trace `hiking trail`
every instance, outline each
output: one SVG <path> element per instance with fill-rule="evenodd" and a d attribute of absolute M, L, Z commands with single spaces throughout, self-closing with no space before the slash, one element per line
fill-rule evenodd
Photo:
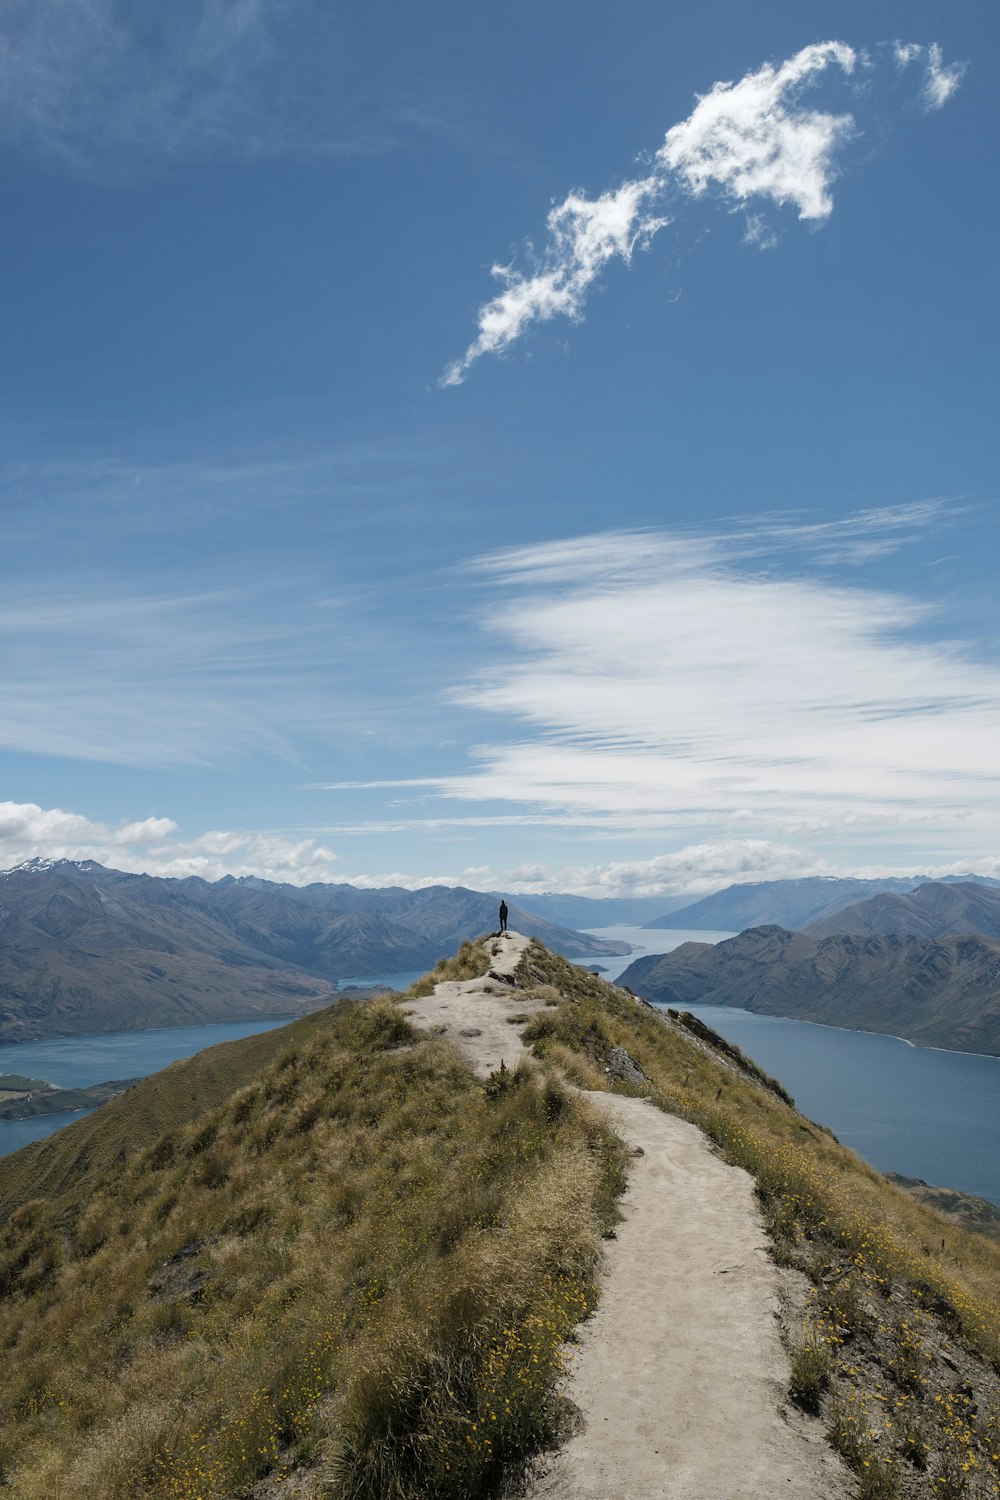
<path fill-rule="evenodd" d="M 778 1331 L 783 1275 L 768 1257 L 768 1242 L 748 1172 L 723 1162 L 700 1130 L 641 1099 L 590 1091 L 587 1098 L 604 1111 L 635 1155 L 615 1239 L 608 1242 L 599 1307 L 578 1332 L 563 1390 L 582 1415 L 581 1429 L 558 1453 L 546 1456 L 529 1500 L 769 1500 L 848 1500 L 854 1488 L 848 1472 L 825 1442 L 820 1428 L 788 1403 L 789 1361 Z M 503 1065 L 513 1068 L 527 1055 L 514 1020 L 543 1008 L 508 985 L 531 939 L 514 932 L 486 940 L 494 977 L 440 983 L 430 997 L 405 1002 L 413 1025 L 445 1035 L 481 1077 Z"/>

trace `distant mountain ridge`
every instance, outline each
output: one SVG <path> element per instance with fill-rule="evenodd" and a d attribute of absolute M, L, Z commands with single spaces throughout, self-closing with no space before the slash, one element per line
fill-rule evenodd
<path fill-rule="evenodd" d="M 692 904 L 678 908 L 643 924 L 652 929 L 671 928 L 708 931 L 741 931 L 750 927 L 773 924 L 794 930 L 822 920 L 849 905 L 883 893 L 907 894 L 929 881 L 931 877 L 891 877 L 867 880 L 850 877 L 829 877 L 825 876 L 731 885 Z M 964 876 L 947 878 L 933 883 L 944 885 L 956 883 L 979 885 L 1000 890 L 1000 882 L 987 877 Z"/>
<path fill-rule="evenodd" d="M 931 939 L 898 934 L 834 934 L 821 937 L 764 924 L 717 944 L 687 943 L 669 953 L 637 959 L 617 981 L 647 999 L 683 1009 L 693 1004 L 733 1006 L 756 1012 L 896 1035 L 927 1045 L 1000 1056 L 1000 939 L 952 933 Z"/>
<path fill-rule="evenodd" d="M 578 929 L 589 929 L 617 925 L 643 925 L 673 909 L 688 904 L 685 897 L 611 897 L 599 898 L 579 896 L 569 893 L 547 892 L 520 897 L 521 901 L 538 915 L 565 926 Z M 497 899 L 501 893 L 495 892 Z"/>
<path fill-rule="evenodd" d="M 836 933 L 881 934 L 892 933 L 931 938 L 948 933 L 974 933 L 988 937 L 1000 937 L 1000 890 L 977 883 L 926 882 L 908 894 L 882 893 L 852 904 L 818 921 L 810 923 L 804 930 L 817 937 Z"/>
<path fill-rule="evenodd" d="M 468 938 L 496 926 L 498 901 L 495 896 L 458 887 L 363 889 L 345 884 L 286 885 L 250 877 L 209 883 L 197 877 L 174 879 L 114 871 L 92 862 L 34 861 L 0 874 L 0 1043 L 58 1034 L 294 1015 L 331 1001 L 340 979 L 428 969 Z M 573 958 L 628 952 L 624 944 L 608 943 L 554 924 L 509 900 L 509 924 Z"/>

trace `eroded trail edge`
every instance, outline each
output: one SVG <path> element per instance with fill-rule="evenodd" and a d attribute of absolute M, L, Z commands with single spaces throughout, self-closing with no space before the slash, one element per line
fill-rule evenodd
<path fill-rule="evenodd" d="M 812 1422 L 787 1404 L 789 1365 L 779 1332 L 780 1287 L 748 1172 L 722 1162 L 698 1127 L 663 1112 L 644 1100 L 591 1093 L 636 1155 L 621 1207 L 624 1219 L 607 1251 L 599 1310 L 580 1330 L 563 1390 L 582 1415 L 580 1430 L 558 1454 L 549 1457 L 531 1492 L 532 1500 L 729 1500 L 787 1496 L 794 1500 L 846 1500 L 853 1488 L 845 1470 Z M 493 976 L 439 984 L 432 996 L 406 1003 L 414 1025 L 446 1035 L 482 1077 L 501 1065 L 516 1066 L 524 1054 L 515 1019 L 540 1008 L 509 989 L 511 978 L 530 940 L 513 932 L 489 943 Z"/>

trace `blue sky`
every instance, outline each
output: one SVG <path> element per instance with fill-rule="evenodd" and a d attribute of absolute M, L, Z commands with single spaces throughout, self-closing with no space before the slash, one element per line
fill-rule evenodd
<path fill-rule="evenodd" d="M 278 879 L 453 880 L 512 889 L 698 895 L 732 880 L 842 871 L 1000 870 L 1000 657 L 996 595 L 997 13 L 992 3 L 702 4 L 323 5 L 310 0 L 182 0 L 170 7 L 103 0 L 12 0 L 0 18 L 0 189 L 3 195 L 0 462 L 5 567 L 0 622 L 0 865 L 62 855 L 171 874 L 261 873 Z"/>

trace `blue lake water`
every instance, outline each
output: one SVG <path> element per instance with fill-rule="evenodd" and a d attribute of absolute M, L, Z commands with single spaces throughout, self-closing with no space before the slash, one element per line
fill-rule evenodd
<path fill-rule="evenodd" d="M 575 959 L 581 966 L 600 968 L 602 978 L 613 983 L 633 961 L 641 957 L 668 952 L 688 941 L 714 943 L 736 935 L 730 931 L 699 931 L 675 929 L 648 929 L 626 924 L 586 930 L 593 936 L 627 942 L 634 950 L 626 956 L 585 958 Z"/>
<path fill-rule="evenodd" d="M 288 1024 L 280 1021 L 209 1025 L 69 1037 L 0 1046 L 0 1073 L 16 1073 L 46 1081 L 60 1087 L 82 1087 L 109 1080 L 145 1076 L 208 1047 Z M 0 1121 L 0 1155 L 7 1154 L 36 1139 L 43 1138 L 91 1111 L 79 1111 L 72 1113 L 42 1116 L 21 1121 Z"/>
<path fill-rule="evenodd" d="M 426 970 L 404 971 L 357 977 L 351 977 L 338 981 L 338 990 L 342 991 L 352 987 L 363 988 L 383 987 L 399 991 L 405 990 L 423 976 Z"/>
<path fill-rule="evenodd" d="M 893 1171 L 985 1197 L 1000 1206 L 1000 1059 L 915 1046 L 900 1039 L 715 1006 L 691 1006 L 692 1013 L 737 1046 L 786 1087 L 804 1114 L 830 1128 L 840 1140 L 881 1171 Z"/>

